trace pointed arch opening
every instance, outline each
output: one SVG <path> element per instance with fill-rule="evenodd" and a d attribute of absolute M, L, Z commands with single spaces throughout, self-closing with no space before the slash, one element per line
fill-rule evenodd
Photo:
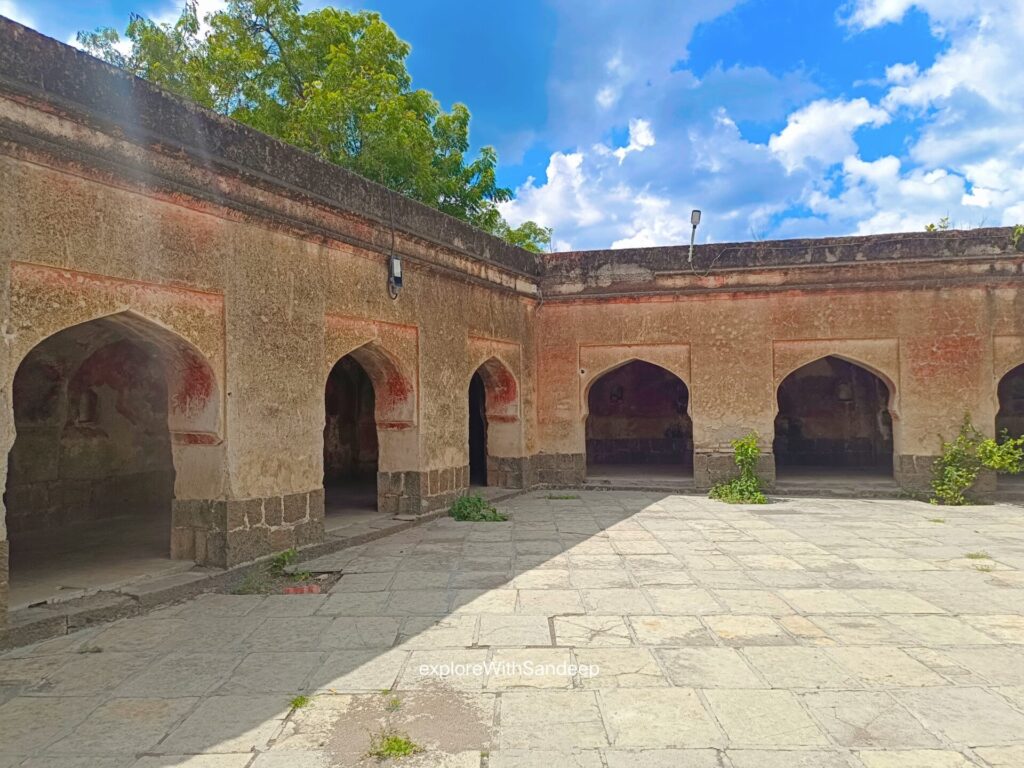
<path fill-rule="evenodd" d="M 1024 436 L 1024 363 L 1008 371 L 1000 380 L 997 387 L 998 407 L 995 424 L 997 438 L 1005 433 L 1014 438 Z M 999 475 L 998 482 L 1000 487 L 1024 491 L 1024 474 L 1017 475 Z"/>
<path fill-rule="evenodd" d="M 522 452 L 522 433 L 519 415 L 519 389 L 517 380 L 507 365 L 496 357 L 491 357 L 480 365 L 471 376 L 468 388 L 468 418 L 467 445 L 470 486 L 520 487 L 522 483 L 521 468 L 518 461 Z"/>
<path fill-rule="evenodd" d="M 203 355 L 182 337 L 134 313 L 124 312 L 65 328 L 37 343 L 19 363 L 11 386 L 16 436 L 8 457 L 8 474 L 4 497 L 10 546 L 11 607 L 52 599 L 70 588 L 88 591 L 144 575 L 149 576 L 189 568 L 196 556 L 192 529 L 179 527 L 174 514 L 175 500 L 215 496 L 220 463 L 220 400 L 216 375 Z"/>
<path fill-rule="evenodd" d="M 388 490 L 381 487 L 381 475 L 415 459 L 415 402 L 413 385 L 395 360 L 375 342 L 369 342 L 341 357 L 330 370 L 325 386 L 324 466 L 325 526 L 330 531 L 350 523 L 361 514 L 384 511 Z"/>
<path fill-rule="evenodd" d="M 585 428 L 588 478 L 620 479 L 636 477 L 676 480 L 692 478 L 693 469 L 693 438 L 692 421 L 689 415 L 689 391 L 682 379 L 663 367 L 641 360 L 632 360 L 605 372 L 591 383 L 586 394 L 587 410 Z"/>
<path fill-rule="evenodd" d="M 777 391 L 777 410 L 773 448 L 779 479 L 833 473 L 893 477 L 893 428 L 891 406 L 892 393 L 888 384 L 879 376 L 861 365 L 836 356 L 827 356 L 810 362 L 791 372 L 780 384 Z"/>

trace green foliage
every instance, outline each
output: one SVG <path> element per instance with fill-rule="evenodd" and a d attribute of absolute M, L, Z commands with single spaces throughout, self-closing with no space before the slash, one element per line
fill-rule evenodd
<path fill-rule="evenodd" d="M 391 712 L 395 712 L 401 709 L 402 704 L 400 698 L 396 696 L 392 696 L 387 700 L 385 707 L 387 711 Z"/>
<path fill-rule="evenodd" d="M 1021 249 L 1021 243 L 1024 242 L 1024 225 L 1016 225 L 1011 236 L 1011 242 L 1016 249 Z"/>
<path fill-rule="evenodd" d="M 930 223 L 926 225 L 925 230 L 926 232 L 949 231 L 952 227 L 950 219 L 948 215 L 941 218 L 938 223 Z"/>
<path fill-rule="evenodd" d="M 971 503 L 968 493 L 983 468 L 1015 475 L 1024 470 L 1024 437 L 1011 438 L 1005 430 L 998 440 L 984 437 L 971 422 L 970 417 L 966 415 L 956 438 L 950 442 L 943 442 L 940 457 L 934 462 L 931 503 L 959 506 Z"/>
<path fill-rule="evenodd" d="M 294 562 L 298 558 L 298 553 L 294 548 L 290 548 L 275 555 L 271 558 L 269 568 L 271 575 L 278 577 L 283 575 L 286 567 Z"/>
<path fill-rule="evenodd" d="M 299 0 L 231 0 L 225 9 L 207 14 L 208 35 L 202 35 L 195 0 L 188 0 L 177 22 L 161 24 L 132 13 L 124 35 L 132 49 L 127 55 L 118 50 L 122 38 L 112 27 L 78 33 L 77 40 L 86 51 L 151 82 L 294 145 L 531 250 L 540 251 L 550 242 L 550 232 L 530 221 L 512 229 L 500 216 L 497 205 L 512 198 L 511 190 L 496 184 L 497 153 L 491 146 L 483 147 L 474 159 L 468 156 L 470 111 L 458 102 L 446 113 L 430 92 L 414 88 L 405 64 L 411 49 L 375 12 L 350 12 L 329 6 L 302 13 Z"/>
<path fill-rule="evenodd" d="M 987 560 L 992 558 L 986 552 L 980 551 L 970 552 L 965 554 L 965 558 L 973 560 Z"/>
<path fill-rule="evenodd" d="M 507 520 L 507 516 L 502 514 L 479 495 L 468 495 L 457 498 L 450 508 L 449 515 L 459 521 L 484 522 L 501 522 Z"/>
<path fill-rule="evenodd" d="M 760 454 L 757 433 L 751 433 L 744 437 L 731 441 L 734 452 L 734 460 L 740 472 L 739 476 L 729 481 L 716 484 L 709 493 L 710 498 L 729 503 L 766 504 L 768 499 L 763 492 L 756 471 L 757 464 Z"/>
<path fill-rule="evenodd" d="M 545 252 L 551 244 L 552 236 L 552 228 L 543 227 L 532 221 L 526 221 L 516 228 L 512 228 L 504 220 L 500 220 L 490 232 L 512 244 L 536 253 Z"/>
<path fill-rule="evenodd" d="M 393 730 L 385 730 L 371 736 L 371 741 L 368 755 L 382 761 L 389 759 L 407 757 L 422 751 L 422 747 L 416 744 L 406 735 Z"/>
<path fill-rule="evenodd" d="M 305 695 L 298 695 L 291 699 L 290 704 L 291 709 L 296 710 L 306 707 L 312 704 L 312 699 Z"/>

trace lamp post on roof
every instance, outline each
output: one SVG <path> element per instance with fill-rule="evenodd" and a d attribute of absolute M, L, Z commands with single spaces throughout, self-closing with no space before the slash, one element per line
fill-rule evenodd
<path fill-rule="evenodd" d="M 698 209 L 694 209 L 691 213 L 690 219 L 692 227 L 690 246 L 689 248 L 688 263 L 692 263 L 693 261 L 695 238 L 696 231 L 701 219 L 701 211 Z"/>

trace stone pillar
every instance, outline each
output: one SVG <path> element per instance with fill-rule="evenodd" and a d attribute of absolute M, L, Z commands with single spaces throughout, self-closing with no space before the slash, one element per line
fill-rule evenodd
<path fill-rule="evenodd" d="M 586 478 L 586 455 L 582 453 L 540 453 L 528 458 L 526 465 L 526 487 L 531 487 L 535 485 L 572 487 L 582 485 Z"/>
<path fill-rule="evenodd" d="M 377 476 L 378 490 L 378 511 L 392 515 L 417 515 L 448 507 L 456 497 L 465 493 L 469 486 L 469 466 L 422 471 L 414 470 L 379 472 Z"/>
<path fill-rule="evenodd" d="M 524 457 L 511 457 L 493 456 L 489 454 L 487 458 L 487 479 L 488 485 L 493 487 L 517 489 L 525 487 L 524 483 L 527 476 L 527 469 L 528 459 Z"/>
<path fill-rule="evenodd" d="M 707 491 L 717 483 L 730 480 L 738 476 L 739 472 L 735 462 L 731 446 L 716 450 L 704 448 L 694 452 L 694 476 L 695 486 L 698 491 Z M 775 458 L 769 445 L 766 451 L 763 445 L 757 468 L 757 474 L 765 491 L 774 489 L 776 478 Z"/>
<path fill-rule="evenodd" d="M 0 628 L 6 627 L 9 601 L 9 541 L 4 540 L 0 542 Z"/>
<path fill-rule="evenodd" d="M 308 492 L 242 500 L 175 500 L 172 512 L 172 558 L 195 560 L 197 564 L 216 567 L 231 567 L 272 553 L 321 541 L 323 536 L 324 496 L 321 487 Z"/>

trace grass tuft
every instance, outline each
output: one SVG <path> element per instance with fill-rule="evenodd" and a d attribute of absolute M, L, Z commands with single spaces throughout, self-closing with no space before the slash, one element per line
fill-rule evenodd
<path fill-rule="evenodd" d="M 393 730 L 385 730 L 371 736 L 371 741 L 368 755 L 380 761 L 407 757 L 422 751 L 422 747 L 416 744 L 406 735 Z"/>
<path fill-rule="evenodd" d="M 970 552 L 965 554 L 965 559 L 976 560 L 988 560 L 992 558 L 986 552 L 980 551 Z"/>
<path fill-rule="evenodd" d="M 290 706 L 292 710 L 296 710 L 304 708 L 312 704 L 312 700 L 309 696 L 303 695 L 296 695 L 290 702 Z"/>

